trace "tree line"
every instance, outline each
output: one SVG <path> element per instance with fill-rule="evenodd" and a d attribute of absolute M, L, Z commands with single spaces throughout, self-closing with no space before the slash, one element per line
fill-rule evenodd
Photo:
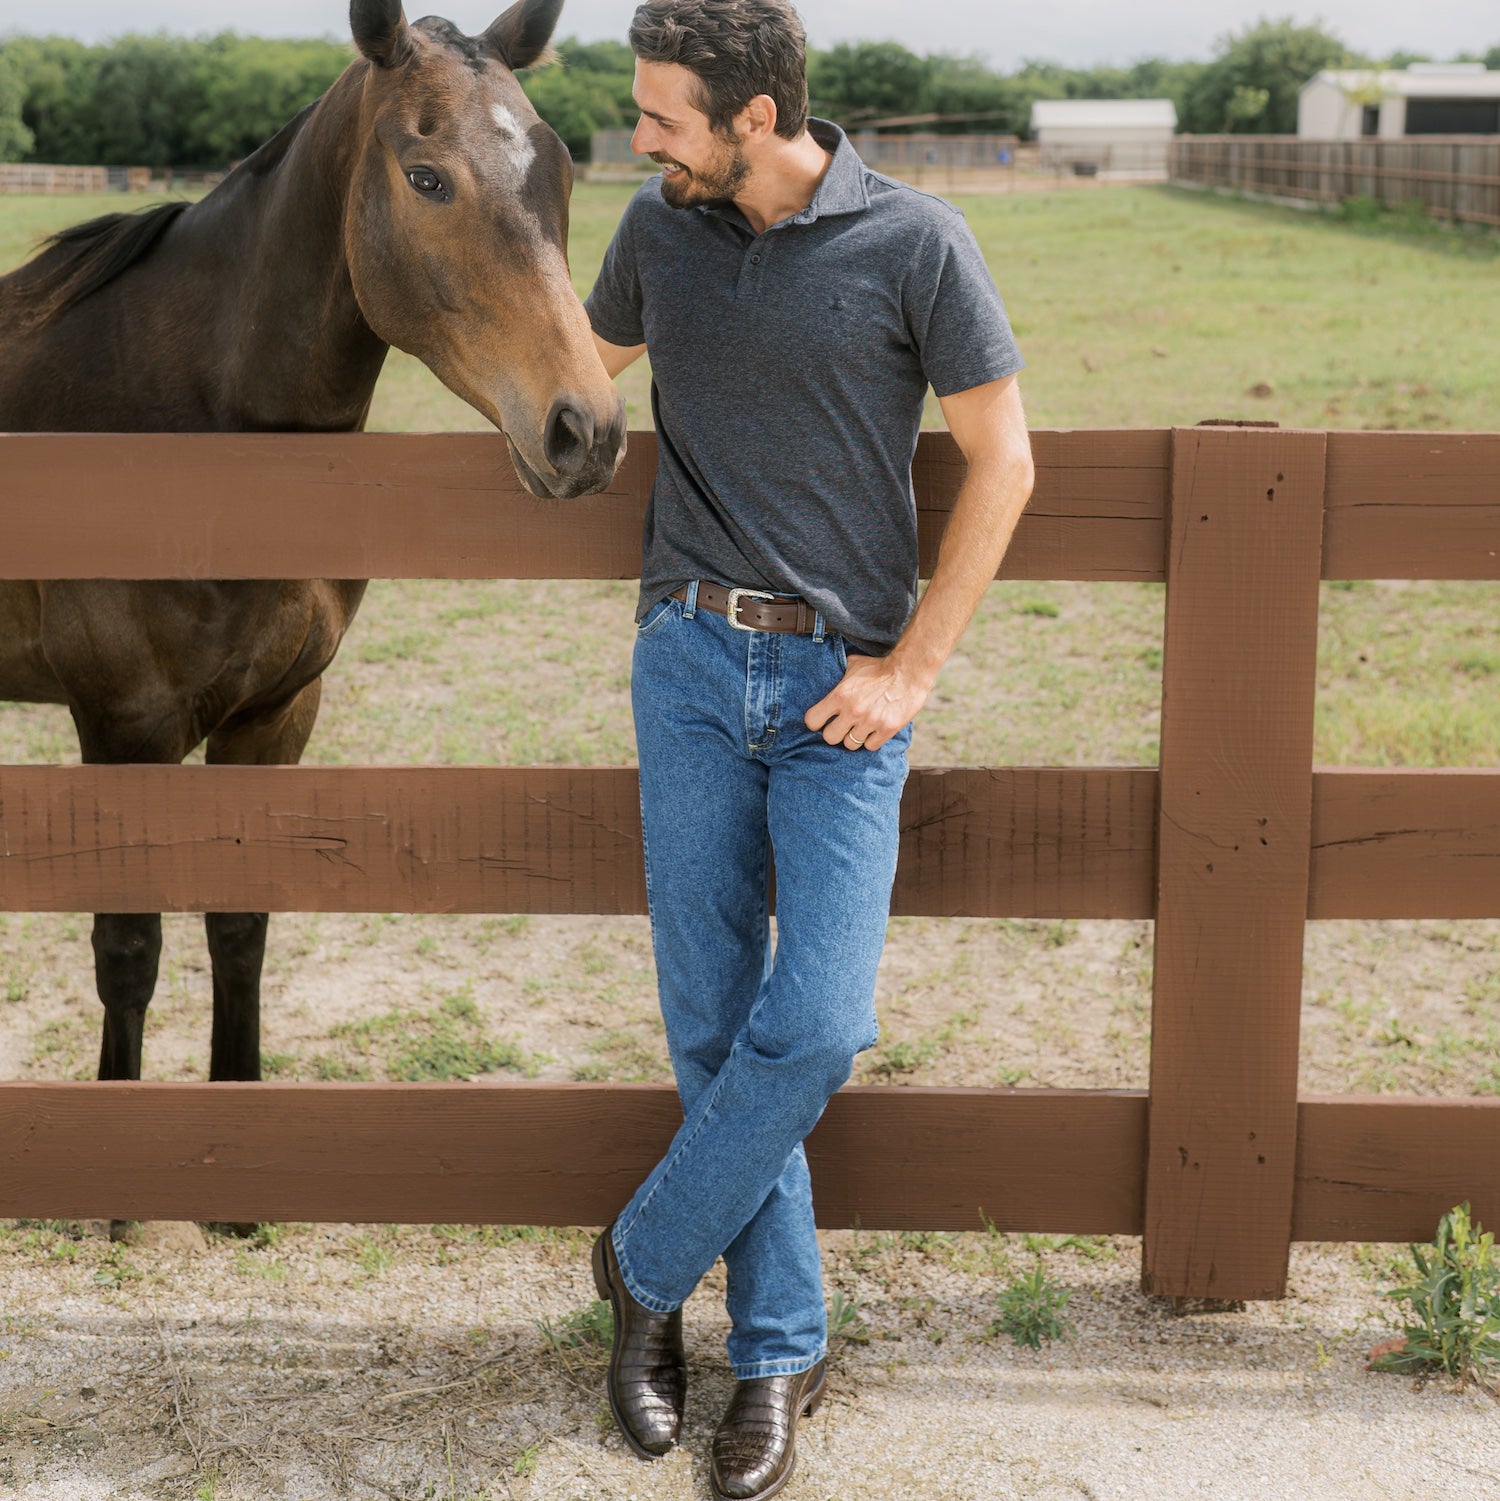
<path fill-rule="evenodd" d="M 353 56 L 349 43 L 330 40 L 268 40 L 227 33 L 203 38 L 131 35 L 93 46 L 65 38 L 13 35 L 0 40 L 0 160 L 117 166 L 221 166 L 245 156 L 330 85 Z M 1323 67 L 1398 66 L 1429 60 L 1411 52 L 1377 60 L 1358 56 L 1322 28 L 1283 21 L 1258 23 L 1221 39 L 1207 63 L 1147 59 L 1125 67 L 1070 68 L 1035 60 L 1004 74 L 975 57 L 917 54 L 895 42 L 851 42 L 809 53 L 809 84 L 814 112 L 849 126 L 895 117 L 938 116 L 920 128 L 1027 135 L 1032 103 L 1044 99 L 1169 98 L 1186 133 L 1294 133 L 1299 88 Z M 521 80 L 536 108 L 578 157 L 587 156 L 592 131 L 633 125 L 631 50 L 622 42 L 581 43 L 561 42 L 559 64 L 535 70 Z M 1500 68 L 1500 45 L 1464 58 Z"/>

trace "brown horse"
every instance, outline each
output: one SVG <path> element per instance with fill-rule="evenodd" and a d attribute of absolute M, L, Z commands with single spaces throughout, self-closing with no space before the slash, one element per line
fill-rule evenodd
<path fill-rule="evenodd" d="M 562 0 L 521 0 L 474 39 L 437 17 L 407 25 L 398 0 L 351 0 L 351 27 L 361 55 L 332 86 L 201 201 L 99 219 L 59 233 L 35 259 L 0 281 L 0 431 L 350 431 L 362 428 L 388 346 L 408 350 L 506 434 L 517 471 L 534 494 L 568 498 L 604 488 L 624 453 L 624 405 L 601 366 L 568 274 L 566 248 L 571 162 L 559 138 L 536 116 L 512 71 L 536 63 L 549 45 Z M 205 738 L 211 765 L 297 762 L 316 719 L 321 682 L 366 587 L 358 581 L 0 583 L 0 698 L 68 705 L 86 762 L 178 762 Z M 93 925 L 96 977 L 104 1012 L 100 1078 L 139 1078 L 144 1017 L 156 984 L 161 941 L 160 915 L 103 915 Z M 259 989 L 267 926 L 266 914 L 209 914 L 205 920 L 213 972 L 211 1079 L 259 1078 Z"/>

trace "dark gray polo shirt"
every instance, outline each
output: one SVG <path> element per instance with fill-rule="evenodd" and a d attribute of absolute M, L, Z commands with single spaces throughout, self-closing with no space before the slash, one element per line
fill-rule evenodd
<path fill-rule="evenodd" d="M 1013 374 L 1023 366 L 1000 297 L 964 216 L 952 205 L 867 169 L 837 126 L 814 119 L 810 132 L 834 157 L 809 207 L 757 236 L 734 205 L 678 211 L 661 199 L 659 175 L 645 182 L 625 211 L 586 305 L 593 327 L 603 340 L 626 347 L 647 344 L 660 463 L 645 523 L 639 618 L 658 600 L 692 578 L 804 597 L 859 651 L 883 654 L 895 643 L 916 602 L 918 551 L 911 467 L 928 384 L 942 397 Z"/>

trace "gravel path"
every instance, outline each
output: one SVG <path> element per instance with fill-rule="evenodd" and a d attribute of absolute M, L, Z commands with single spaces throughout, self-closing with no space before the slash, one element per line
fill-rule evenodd
<path fill-rule="evenodd" d="M 633 1458 L 608 1423 L 600 1395 L 601 1350 L 570 1323 L 592 1304 L 584 1234 L 332 1226 L 291 1226 L 246 1243 L 212 1235 L 201 1252 L 123 1247 L 72 1230 L 22 1225 L 0 1235 L 0 1492 L 36 1501 L 322 1501 L 326 1498 L 684 1501 L 707 1496 L 708 1439 L 729 1390 L 717 1280 L 689 1308 L 690 1401 L 684 1448 L 649 1468 Z M 1385 1332 L 1390 1307 L 1376 1295 L 1395 1271 L 1392 1248 L 1294 1247 L 1290 1298 L 1237 1313 L 1182 1316 L 1140 1294 L 1137 1243 L 1126 1239 L 1065 1245 L 1013 1236 L 880 1236 L 827 1234 L 828 1285 L 858 1308 L 857 1339 L 836 1342 L 830 1401 L 802 1430 L 799 1468 L 786 1500 L 1066 1498 L 1500 1497 L 1500 1409 L 1486 1394 L 1364 1372 L 1364 1351 Z M 993 1333 L 996 1288 L 1038 1259 L 1072 1295 L 1073 1335 L 1037 1353 Z"/>

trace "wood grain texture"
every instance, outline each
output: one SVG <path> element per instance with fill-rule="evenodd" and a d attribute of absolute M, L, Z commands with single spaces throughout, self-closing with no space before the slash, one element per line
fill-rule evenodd
<path fill-rule="evenodd" d="M 1329 579 L 1500 579 L 1500 434 L 1379 433 L 1329 432 L 1323 576 Z"/>
<path fill-rule="evenodd" d="M 654 432 L 631 432 L 627 459 L 606 493 L 571 501 L 538 500 L 523 491 L 498 434 L 0 435 L 0 578 L 631 578 L 639 576 L 642 521 L 657 458 Z M 1166 431 L 1034 433 L 1038 474 L 1036 497 L 1014 540 L 1001 576 L 1035 578 L 1160 579 L 1168 452 Z M 921 553 L 929 570 L 964 470 L 962 456 L 947 433 L 925 433 L 920 439 L 914 468 Z"/>
<path fill-rule="evenodd" d="M 0 911 L 288 911 L 638 913 L 645 911 L 637 774 L 633 768 L 0 767 Z M 1156 774 L 1150 768 L 963 770 L 914 770 L 902 806 L 903 841 L 892 910 L 901 915 L 1142 917 L 1152 913 Z"/>
<path fill-rule="evenodd" d="M 1321 769 L 1314 774 L 1309 918 L 1492 918 L 1500 916 L 1500 770 Z"/>
<path fill-rule="evenodd" d="M 1297 1191 L 1291 1232 L 1296 1240 L 1425 1241 L 1432 1239 L 1440 1216 L 1459 1203 L 1469 1202 L 1475 1218 L 1488 1229 L 1500 1226 L 1500 1103 L 1491 1098 L 1316 1097 L 1302 1099 L 1299 1109 Z"/>
<path fill-rule="evenodd" d="M 613 1218 L 666 1147 L 681 1119 L 676 1093 L 666 1086 L 592 1085 L 0 1084 L 0 1216 L 598 1225 Z M 1001 1228 L 1084 1233 L 1139 1233 L 1145 1124 L 1145 1096 L 1130 1092 L 949 1090 L 866 1087 L 848 1088 L 835 1097 L 808 1145 L 820 1225 L 979 1231 L 987 1220 Z"/>
<path fill-rule="evenodd" d="M 682 1118 L 675 1093 L 666 1086 L 619 1085 L 0 1083 L 0 1217 L 600 1225 L 614 1216 L 664 1149 Z M 1077 1234 L 1141 1233 L 1148 1102 L 1140 1092 L 849 1087 L 836 1096 L 808 1144 L 820 1226 L 975 1231 L 988 1222 L 1003 1230 Z M 1467 1199 L 1483 1224 L 1500 1223 L 1500 1110 L 1493 1101 L 1316 1097 L 1301 1101 L 1292 1235 L 1299 1240 L 1405 1241 L 1430 1238 L 1441 1213 Z"/>
<path fill-rule="evenodd" d="M 1037 431 L 1032 434 L 1036 476 L 1031 499 L 998 576 L 1009 579 L 1161 582 L 1164 577 L 1164 522 L 1171 461 L 1170 431 L 1149 429 L 1109 431 Z M 941 536 L 965 472 L 961 451 L 947 432 L 922 433 L 913 467 L 923 577 L 931 574 Z"/>
<path fill-rule="evenodd" d="M 1149 1155 L 1142 1286 L 1156 1295 L 1240 1299 L 1278 1297 L 1284 1294 L 1295 1166 L 1298 1035 L 1311 825 L 1311 768 L 1322 503 L 1321 434 L 1203 428 L 1176 431 L 1168 558 Z"/>
<path fill-rule="evenodd" d="M 636 773 L 633 768 L 0 767 L 0 911 L 197 910 L 639 913 L 645 911 Z M 1151 918 L 1156 904 L 1157 771 L 1141 768 L 917 768 L 908 781 L 902 808 L 903 839 L 891 911 L 904 916 Z M 1321 769 L 1314 773 L 1307 916 L 1311 918 L 1493 917 L 1500 912 L 1500 771 Z"/>

